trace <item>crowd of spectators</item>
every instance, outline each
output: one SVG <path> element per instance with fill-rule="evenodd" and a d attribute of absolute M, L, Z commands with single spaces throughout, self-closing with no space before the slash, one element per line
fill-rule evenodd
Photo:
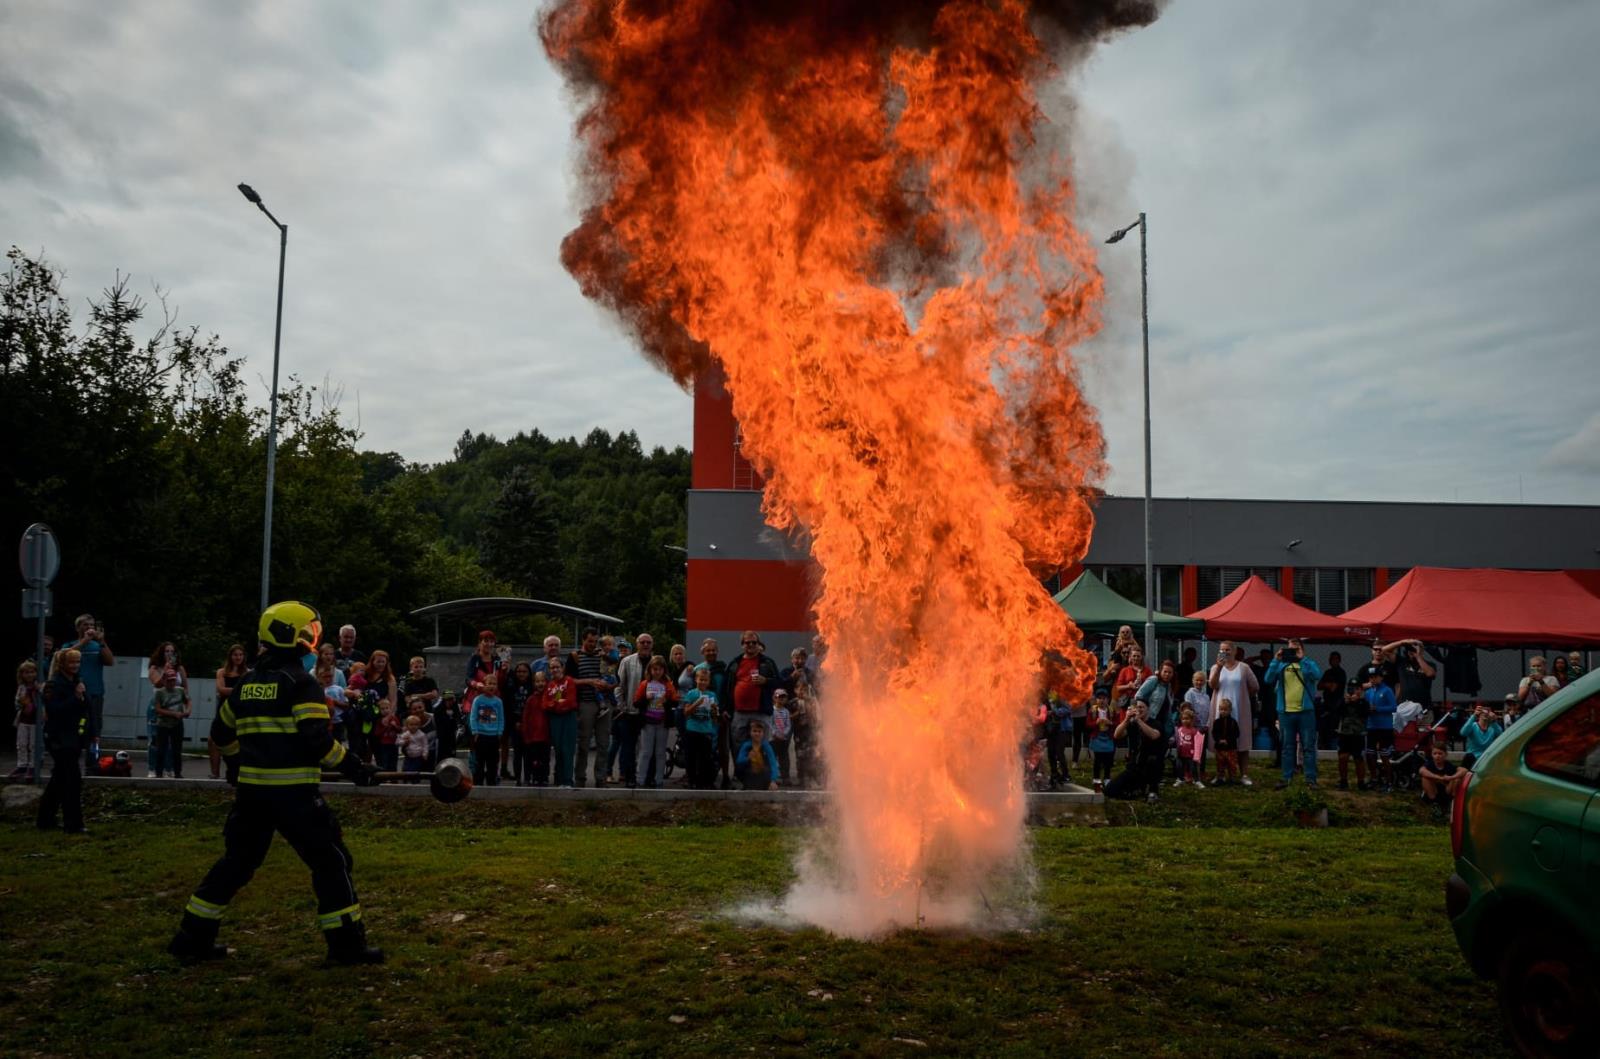
<path fill-rule="evenodd" d="M 1089 702 L 1063 702 L 1051 694 L 1039 710 L 1034 738 L 1047 746 L 1050 790 L 1080 780 L 1112 797 L 1154 799 L 1168 776 L 1173 786 L 1254 785 L 1249 775 L 1250 750 L 1271 751 L 1281 790 L 1299 773 L 1311 788 L 1319 785 L 1319 751 L 1336 751 L 1339 789 L 1348 789 L 1353 765 L 1356 789 L 1388 792 L 1396 786 L 1397 730 L 1408 755 L 1418 739 L 1416 773 L 1423 798 L 1438 805 L 1454 790 L 1455 763 L 1437 757 L 1456 744 L 1464 750 L 1462 767 L 1467 769 L 1508 726 L 1585 671 L 1581 652 L 1555 656 L 1548 672 L 1544 656 L 1530 658 L 1528 675 L 1500 703 L 1469 699 L 1442 706 L 1433 702 L 1432 687 L 1441 665 L 1468 671 L 1470 653 L 1430 647 L 1415 639 L 1371 643 L 1370 660 L 1348 674 L 1340 651 L 1331 651 L 1325 665 L 1310 656 L 1300 638 L 1289 638 L 1281 649 L 1265 648 L 1245 659 L 1234 642 L 1223 641 L 1210 668 L 1197 667 L 1195 649 L 1161 660 L 1152 671 L 1129 627 L 1124 626 L 1107 651 Z M 1124 753 L 1122 773 L 1112 776 L 1118 750 Z"/>
<path fill-rule="evenodd" d="M 440 683 L 421 656 L 410 658 L 402 675 L 386 650 L 363 650 L 354 627 L 346 624 L 306 662 L 329 706 L 331 733 L 349 752 L 385 771 L 426 774 L 442 759 L 466 755 L 476 784 L 571 787 L 618 785 L 659 788 L 672 781 L 700 789 L 815 787 L 821 785 L 817 656 L 798 647 L 780 669 L 755 631 L 741 634 L 739 653 L 729 662 L 714 637 L 704 640 L 695 662 L 680 643 L 661 655 L 651 634 L 641 633 L 633 643 L 586 628 L 574 648 L 564 649 L 559 636 L 546 637 L 538 657 L 518 658 L 485 629 L 461 673 Z M 189 676 L 173 643 L 162 643 L 149 658 L 147 776 L 182 775 L 182 725 L 190 715 Z M 32 708 L 40 684 L 30 662 L 18 670 L 17 715 L 19 764 L 31 759 Z M 218 702 L 227 697 L 249 670 L 246 650 L 236 643 L 214 676 Z M 220 776 L 220 756 L 210 748 L 210 775 Z"/>
<path fill-rule="evenodd" d="M 714 638 L 704 640 L 694 661 L 682 643 L 661 653 L 649 632 L 631 642 L 586 628 L 574 648 L 548 636 L 536 657 L 518 658 L 484 629 L 462 672 L 440 685 L 421 656 L 409 659 L 403 675 L 384 649 L 362 650 L 354 626 L 346 625 L 306 661 L 329 705 L 333 734 L 351 753 L 388 771 L 423 774 L 444 758 L 466 755 L 476 783 L 567 787 L 600 786 L 773 789 L 821 786 L 819 654 L 798 647 L 781 668 L 754 631 L 745 632 L 731 661 Z M 1349 672 L 1338 650 L 1319 663 L 1297 638 L 1246 659 L 1233 641 L 1219 643 L 1215 661 L 1202 666 L 1193 647 L 1150 666 L 1128 626 L 1107 649 L 1090 699 L 1070 702 L 1047 695 L 1023 752 L 1024 773 L 1055 789 L 1079 781 L 1113 797 L 1155 799 L 1167 778 L 1175 786 L 1251 785 L 1250 751 L 1270 750 L 1283 789 L 1298 771 L 1312 787 L 1320 782 L 1318 750 L 1335 751 L 1339 788 L 1383 791 L 1393 788 L 1396 733 L 1424 724 L 1442 750 L 1459 743 L 1467 769 L 1510 724 L 1585 671 L 1581 653 L 1532 658 L 1517 687 L 1500 702 L 1469 701 L 1436 707 L 1431 691 L 1439 666 L 1457 664 L 1463 656 L 1411 640 L 1371 644 L 1370 659 Z M 183 775 L 183 728 L 193 709 L 189 674 L 175 644 L 163 641 L 148 656 L 146 775 Z M 84 715 L 80 744 L 91 772 L 98 755 L 106 667 L 115 661 L 101 625 L 87 614 L 75 621 L 77 636 L 58 653 L 75 655 L 74 690 Z M 47 678 L 29 660 L 18 667 L 14 720 L 18 778 L 30 775 L 40 703 L 48 705 Z M 1418 750 L 1421 793 L 1436 802 L 1451 791 L 1452 762 L 1436 763 L 1427 745 Z M 213 677 L 219 702 L 250 672 L 248 651 L 235 643 Z M 220 776 L 220 756 L 211 747 L 208 772 Z"/>

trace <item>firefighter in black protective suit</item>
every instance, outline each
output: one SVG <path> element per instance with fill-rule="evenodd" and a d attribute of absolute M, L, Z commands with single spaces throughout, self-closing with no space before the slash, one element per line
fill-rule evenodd
<path fill-rule="evenodd" d="M 220 921 L 230 901 L 263 862 L 275 832 L 280 832 L 310 869 L 318 904 L 318 923 L 327 941 L 329 963 L 358 964 L 382 962 L 382 950 L 367 946 L 361 910 L 350 873 L 354 861 L 343 842 L 339 822 L 318 791 L 322 768 L 337 769 L 364 787 L 378 784 L 376 770 L 345 751 L 332 737 L 322 689 L 304 667 L 303 655 L 315 651 L 322 632 L 316 610 L 297 601 L 272 604 L 261 616 L 258 635 L 263 649 L 254 668 L 219 707 L 209 735 L 222 752 L 229 782 L 237 787 L 236 800 L 224 826 L 225 852 L 192 895 L 168 952 L 186 962 L 223 958 L 228 950 L 216 941 Z"/>

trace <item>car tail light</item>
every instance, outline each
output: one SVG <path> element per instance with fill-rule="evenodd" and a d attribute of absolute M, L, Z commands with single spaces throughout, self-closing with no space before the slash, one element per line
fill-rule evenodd
<path fill-rule="evenodd" d="M 1453 800 L 1450 833 L 1453 858 L 1457 858 L 1461 856 L 1466 817 L 1466 800 L 1467 792 L 1473 778 L 1472 771 L 1466 771 L 1464 780 L 1457 785 Z"/>

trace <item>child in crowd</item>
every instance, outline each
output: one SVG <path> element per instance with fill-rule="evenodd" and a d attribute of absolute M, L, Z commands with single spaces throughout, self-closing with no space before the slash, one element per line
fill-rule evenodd
<path fill-rule="evenodd" d="M 385 702 L 380 705 L 380 715 L 376 732 L 376 756 L 378 767 L 385 771 L 398 771 L 398 740 L 404 726 L 392 704 Z"/>
<path fill-rule="evenodd" d="M 803 790 L 820 781 L 819 729 L 815 685 L 807 669 L 801 667 L 792 674 L 793 691 L 789 706 L 795 783 Z"/>
<path fill-rule="evenodd" d="M 1180 715 L 1180 723 L 1174 734 L 1178 774 L 1173 783 L 1174 788 L 1186 782 L 1203 789 L 1205 785 L 1201 779 L 1200 760 L 1206 737 L 1204 730 L 1197 727 L 1195 710 L 1185 706 Z"/>
<path fill-rule="evenodd" d="M 719 701 L 711 686 L 711 671 L 703 666 L 693 670 L 694 688 L 684 696 L 685 722 L 685 751 L 688 779 L 691 789 L 712 790 L 716 772 L 715 748 L 718 731 Z"/>
<path fill-rule="evenodd" d="M 436 748 L 437 760 L 444 760 L 455 756 L 459 729 L 462 718 L 455 691 L 444 691 L 434 707 L 433 714 L 436 738 Z"/>
<path fill-rule="evenodd" d="M 369 695 L 369 687 L 365 675 L 366 663 L 356 662 L 348 668 L 345 692 L 347 703 L 345 717 L 346 734 L 350 752 L 356 755 L 359 760 L 371 762 L 375 748 L 372 733 L 379 717 Z"/>
<path fill-rule="evenodd" d="M 1397 708 L 1395 693 L 1383 680 L 1382 672 L 1372 672 L 1364 696 L 1368 709 L 1366 724 L 1368 768 L 1382 791 L 1387 792 L 1393 789 L 1392 755 L 1394 743 L 1394 715 Z"/>
<path fill-rule="evenodd" d="M 1350 680 L 1347 685 L 1336 721 L 1338 784 L 1339 790 L 1347 790 L 1350 761 L 1354 759 L 1357 778 L 1357 789 L 1365 791 L 1368 786 L 1365 752 L 1367 706 L 1363 687 L 1358 680 Z"/>
<path fill-rule="evenodd" d="M 550 725 L 545 709 L 545 694 L 548 684 L 548 669 L 533 671 L 533 686 L 524 706 L 521 730 L 525 760 L 523 772 L 529 785 L 543 787 L 548 785 L 550 772 Z"/>
<path fill-rule="evenodd" d="M 745 790 L 777 790 L 778 765 L 774 752 L 766 740 L 766 725 L 762 720 L 754 719 L 748 723 L 748 737 L 740 746 L 735 757 L 735 774 Z"/>
<path fill-rule="evenodd" d="M 1099 707 L 1094 714 L 1094 733 L 1088 742 L 1093 762 L 1093 788 L 1096 793 L 1103 793 L 1104 783 L 1111 779 L 1116 748 L 1112 730 L 1112 722 L 1108 710 Z M 1104 696 L 1097 696 L 1103 702 Z"/>
<path fill-rule="evenodd" d="M 157 730 L 157 743 L 155 763 L 157 777 L 162 776 L 164 768 L 169 766 L 175 778 L 182 778 L 182 748 L 184 720 L 191 715 L 191 706 L 187 689 L 179 684 L 177 669 L 167 666 L 162 673 L 162 687 L 155 692 L 154 701 Z"/>
<path fill-rule="evenodd" d="M 1206 672 L 1198 671 L 1193 674 L 1190 688 L 1185 691 L 1183 705 L 1194 712 L 1196 727 L 1203 737 L 1209 734 L 1211 717 L 1211 699 Z M 1196 760 L 1198 779 L 1204 776 L 1209 738 L 1202 738 L 1199 743 L 1201 748 Z"/>
<path fill-rule="evenodd" d="M 790 694 L 787 690 L 780 688 L 774 692 L 771 736 L 770 743 L 779 766 L 779 780 L 782 785 L 788 786 L 790 782 L 791 761 L 790 752 L 792 733 L 792 717 L 790 709 Z"/>
<path fill-rule="evenodd" d="M 661 788 L 663 780 L 671 710 L 677 699 L 674 682 L 667 675 L 666 662 L 662 656 L 656 654 L 648 662 L 645 673 L 633 700 L 638 711 L 639 735 L 634 777 L 628 784 L 630 788 L 641 782 L 651 787 Z"/>
<path fill-rule="evenodd" d="M 434 756 L 438 751 L 438 728 L 434 724 L 434 714 L 427 712 L 427 698 L 415 694 L 405 701 L 406 713 L 406 728 L 410 728 L 413 716 L 420 727 L 423 735 L 427 740 L 427 765 L 434 766 Z"/>
<path fill-rule="evenodd" d="M 1216 751 L 1217 765 L 1213 786 L 1217 786 L 1239 782 L 1242 775 L 1239 760 L 1240 725 L 1233 715 L 1233 704 L 1230 698 L 1220 698 L 1217 703 L 1217 716 L 1211 724 L 1210 741 Z"/>
<path fill-rule="evenodd" d="M 1058 790 L 1062 783 L 1070 782 L 1065 752 L 1073 730 L 1073 710 L 1071 704 L 1060 698 L 1056 692 L 1050 691 L 1047 697 L 1046 739 L 1050 778 L 1049 783 L 1051 791 Z"/>
<path fill-rule="evenodd" d="M 338 671 L 332 663 L 318 665 L 314 671 L 314 675 L 321 685 L 325 703 L 328 707 L 330 718 L 330 730 L 335 741 L 342 743 L 346 740 L 345 726 L 346 722 L 347 694 L 346 688 L 337 683 Z"/>
<path fill-rule="evenodd" d="M 473 757 L 473 778 L 475 784 L 499 785 L 499 746 L 504 730 L 505 707 L 498 695 L 499 680 L 493 672 L 482 675 L 480 692 L 472 701 L 470 723 Z"/>
<path fill-rule="evenodd" d="M 407 773 L 421 773 L 426 771 L 430 747 L 428 736 L 423 731 L 422 717 L 416 712 L 407 717 L 404 730 L 398 736 L 398 745 L 403 756 L 403 771 Z M 414 700 L 417 704 L 420 709 L 420 700 Z M 408 782 L 418 782 L 414 779 Z"/>
<path fill-rule="evenodd" d="M 16 779 L 25 777 L 31 780 L 33 768 L 39 702 L 42 691 L 42 685 L 38 678 L 38 667 L 34 661 L 28 660 L 21 663 L 16 671 L 17 685 L 15 703 L 14 725 L 16 729 L 17 767 L 11 772 L 11 778 Z"/>
<path fill-rule="evenodd" d="M 1444 743 L 1440 741 L 1432 744 L 1429 763 L 1422 766 L 1419 772 L 1422 789 L 1420 796 L 1423 803 L 1431 805 L 1438 816 L 1449 812 L 1457 787 L 1467 779 L 1467 773 L 1449 760 Z"/>

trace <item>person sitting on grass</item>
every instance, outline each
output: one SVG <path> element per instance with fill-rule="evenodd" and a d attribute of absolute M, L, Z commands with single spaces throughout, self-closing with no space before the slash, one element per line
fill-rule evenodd
<path fill-rule="evenodd" d="M 1431 761 L 1421 767 L 1419 774 L 1422 786 L 1421 801 L 1432 805 L 1437 814 L 1447 812 L 1458 786 L 1467 780 L 1467 773 L 1449 760 L 1444 745 L 1437 743 L 1431 748 Z"/>
<path fill-rule="evenodd" d="M 1166 749 L 1167 741 L 1161 730 L 1147 721 L 1149 707 L 1145 701 L 1135 699 L 1124 715 L 1113 735 L 1126 739 L 1128 748 L 1127 768 L 1104 787 L 1104 794 L 1108 797 L 1130 800 L 1142 793 L 1147 793 L 1147 801 L 1156 801 Z"/>
<path fill-rule="evenodd" d="M 764 721 L 752 719 L 748 725 L 748 737 L 740 746 L 735 757 L 735 775 L 745 790 L 778 790 L 778 763 L 774 752 L 766 740 L 766 727 Z"/>
<path fill-rule="evenodd" d="M 1180 716 L 1180 723 L 1175 732 L 1175 738 L 1178 778 L 1173 781 L 1174 788 L 1186 782 L 1202 789 L 1205 785 L 1199 776 L 1200 755 L 1204 745 L 1205 733 L 1196 726 L 1196 716 L 1192 709 L 1185 707 Z"/>
<path fill-rule="evenodd" d="M 1217 716 L 1211 726 L 1210 740 L 1216 752 L 1217 767 L 1212 786 L 1217 786 L 1239 782 L 1242 776 L 1239 755 L 1240 725 L 1233 715 L 1233 701 L 1229 698 L 1224 697 L 1217 700 Z"/>

